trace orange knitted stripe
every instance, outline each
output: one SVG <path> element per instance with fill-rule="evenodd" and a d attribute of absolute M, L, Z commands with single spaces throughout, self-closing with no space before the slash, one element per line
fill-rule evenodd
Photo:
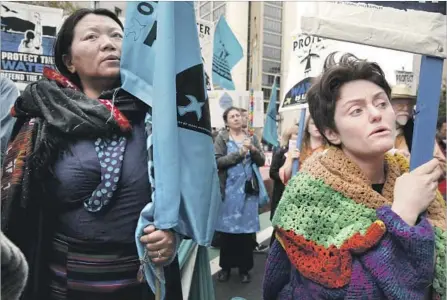
<path fill-rule="evenodd" d="M 340 288 L 346 285 L 350 282 L 352 267 L 352 257 L 351 252 L 357 253 L 361 253 L 367 250 L 376 244 L 382 237 L 386 230 L 384 223 L 379 220 L 373 223 L 367 230 L 364 236 L 358 233 L 349 238 L 339 249 L 333 245 L 326 248 L 311 241 L 307 240 L 301 235 L 296 234 L 292 231 L 287 231 L 277 227 L 277 238 L 285 250 L 291 262 L 295 267 L 303 276 L 328 288 Z"/>

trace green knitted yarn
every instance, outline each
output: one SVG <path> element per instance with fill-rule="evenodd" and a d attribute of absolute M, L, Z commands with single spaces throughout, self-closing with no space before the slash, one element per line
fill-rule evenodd
<path fill-rule="evenodd" d="M 278 206 L 272 222 L 274 226 L 277 226 L 285 230 L 290 230 L 303 237 L 327 248 L 332 244 L 339 248 L 345 241 L 356 233 L 365 234 L 369 226 L 377 219 L 375 210 L 359 204 L 335 191 L 321 180 L 320 181 L 305 173 L 301 172 L 289 181 Z"/>
<path fill-rule="evenodd" d="M 446 279 L 446 244 L 447 238 L 446 232 L 441 229 L 437 227 L 434 227 L 435 231 L 435 240 L 436 258 L 435 277 L 433 283 L 433 287 L 437 293 L 441 296 L 441 299 L 446 299 L 446 286 L 447 288 Z"/>

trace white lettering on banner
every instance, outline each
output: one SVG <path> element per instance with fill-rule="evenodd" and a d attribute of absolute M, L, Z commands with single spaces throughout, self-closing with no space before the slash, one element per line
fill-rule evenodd
<path fill-rule="evenodd" d="M 63 18 L 63 9 L 51 8 L 19 3 L 3 1 L 0 10 L 2 29 L 0 44 L 1 44 L 1 52 L 0 50 L 2 76 L 10 79 L 16 83 L 19 89 L 23 89 L 23 86 L 29 83 L 40 79 L 45 67 L 54 67 L 53 49 L 53 45 L 56 38 L 57 28 L 61 23 Z"/>

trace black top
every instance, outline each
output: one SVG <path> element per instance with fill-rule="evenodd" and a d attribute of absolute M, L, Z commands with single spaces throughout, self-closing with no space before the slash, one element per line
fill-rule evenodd
<path fill-rule="evenodd" d="M 382 194 L 382 189 L 383 191 L 384 184 L 372 184 L 372 186 L 373 190 L 374 190 L 380 194 Z"/>
<path fill-rule="evenodd" d="M 270 220 L 272 220 L 278 204 L 280 200 L 285 189 L 285 186 L 281 180 L 279 176 L 279 170 L 284 164 L 286 160 L 285 154 L 288 150 L 288 147 L 281 147 L 274 152 L 273 155 L 269 173 L 270 177 L 274 181 L 273 189 L 271 205 L 271 209 Z"/>

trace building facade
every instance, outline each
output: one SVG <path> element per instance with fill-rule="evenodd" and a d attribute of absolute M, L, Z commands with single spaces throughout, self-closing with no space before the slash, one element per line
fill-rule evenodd
<path fill-rule="evenodd" d="M 224 16 L 227 22 L 241 45 L 243 50 L 243 58 L 236 64 L 232 70 L 232 77 L 236 90 L 246 90 L 247 66 L 247 61 L 248 45 L 247 41 L 248 37 L 248 32 L 247 28 L 248 24 L 249 6 L 249 2 L 239 2 L 233 1 L 229 2 L 225 1 L 196 1 L 194 2 L 196 13 L 196 18 L 199 20 L 203 20 L 214 23 L 216 25 L 221 16 Z"/>
<path fill-rule="evenodd" d="M 286 2 L 276 1 L 266 1 L 262 2 L 248 1 L 244 2 L 208 1 L 195 1 L 196 18 L 216 23 L 222 15 L 225 17 L 229 25 L 236 36 L 244 51 L 244 58 L 236 65 L 232 71 L 233 80 L 237 90 L 247 90 L 251 88 L 255 90 L 262 90 L 264 95 L 264 112 L 266 112 L 272 91 L 272 87 L 275 77 L 277 77 L 278 88 L 277 93 L 277 106 L 279 106 L 281 89 L 280 90 L 281 76 L 283 33 L 283 7 Z"/>

